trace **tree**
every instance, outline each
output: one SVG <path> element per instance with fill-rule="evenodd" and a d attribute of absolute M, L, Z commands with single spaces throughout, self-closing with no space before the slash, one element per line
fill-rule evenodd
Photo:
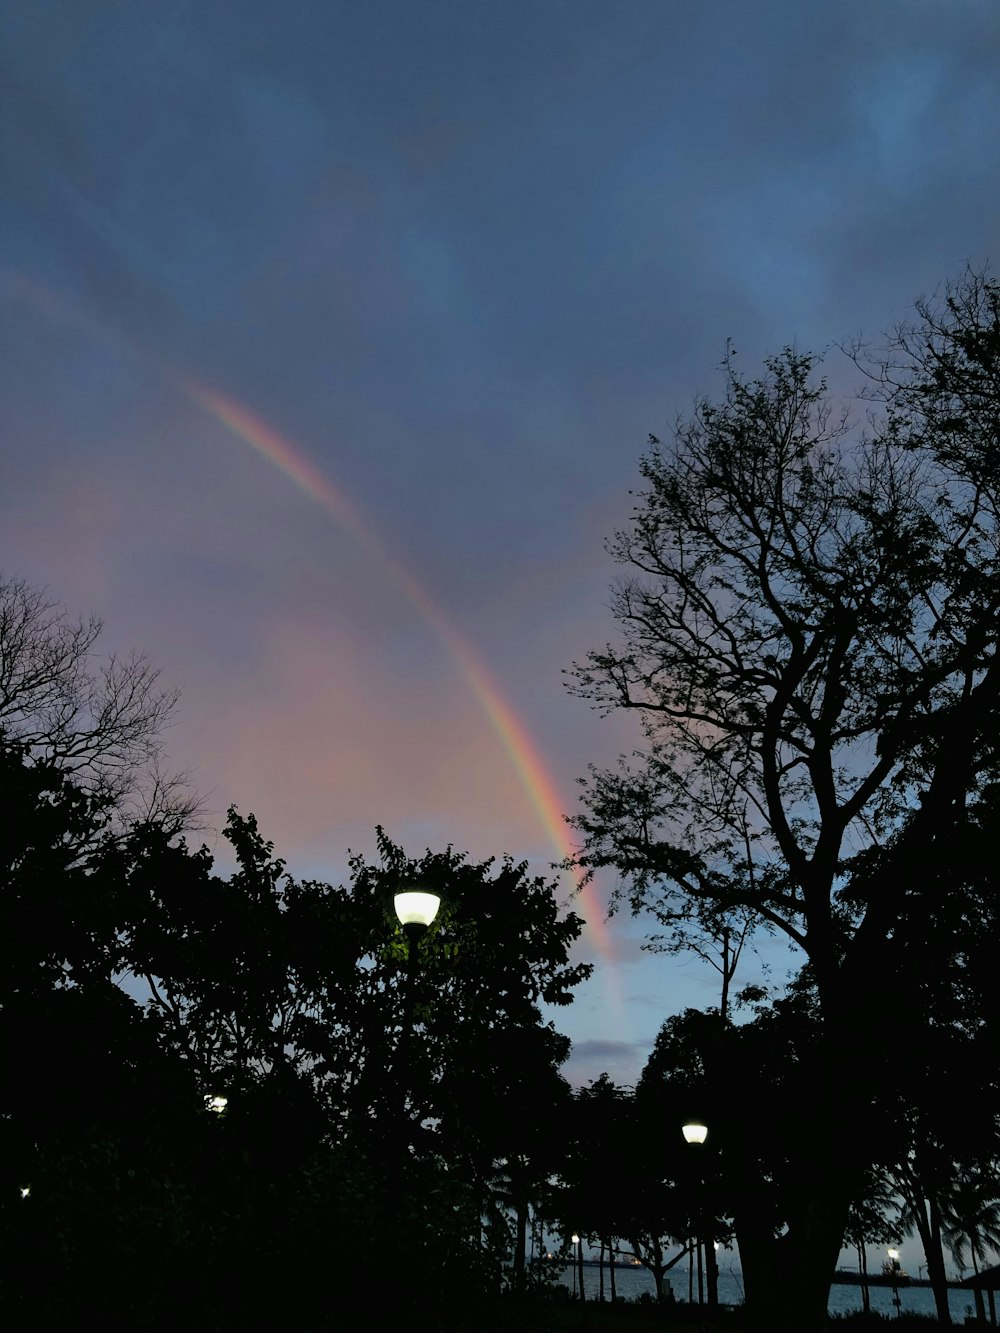
<path fill-rule="evenodd" d="M 952 1181 L 943 1201 L 944 1225 L 944 1238 L 958 1267 L 963 1270 L 967 1244 L 975 1276 L 979 1275 L 980 1265 L 988 1259 L 990 1250 L 1000 1251 L 1000 1194 L 994 1165 L 988 1173 L 966 1172 Z M 982 1289 L 977 1287 L 975 1293 L 978 1317 L 985 1322 Z"/>
<path fill-rule="evenodd" d="M 188 1071 L 160 1047 L 138 1004 L 118 985 L 129 906 L 122 877 L 101 859 L 109 841 L 107 798 L 81 789 L 54 765 L 33 763 L 20 746 L 0 742 L 0 800 L 6 816 L 0 825 L 0 1060 L 6 1073 L 0 1105 L 0 1219 L 3 1259 L 0 1298 L 15 1326 L 69 1322 L 82 1310 L 105 1319 L 125 1317 L 132 1327 L 146 1327 L 145 1315 L 176 1283 L 158 1285 L 189 1244 L 197 1218 L 180 1172 L 197 1092 Z M 110 1282 L 113 1258 L 120 1266 Z"/>
<path fill-rule="evenodd" d="M 874 1244 L 897 1243 L 903 1238 L 900 1226 L 892 1219 L 896 1197 L 892 1184 L 884 1172 L 871 1170 L 866 1173 L 863 1191 L 851 1204 L 844 1239 L 845 1246 L 853 1246 L 857 1255 L 859 1276 L 861 1280 L 862 1307 L 865 1314 L 870 1313 L 870 1297 L 868 1281 L 867 1245 Z"/>
<path fill-rule="evenodd" d="M 528 1214 L 558 1162 L 558 1110 L 570 1091 L 558 1071 L 570 1043 L 542 1018 L 539 1003 L 566 1004 L 590 965 L 570 963 L 569 952 L 583 925 L 573 913 L 561 918 L 554 886 L 514 862 L 472 864 L 451 849 L 411 859 L 379 829 L 376 864 L 354 855 L 347 886 L 295 881 L 250 817 L 230 809 L 225 835 L 236 851 L 237 869 L 227 881 L 215 875 L 206 849 L 194 853 L 156 828 L 142 827 L 115 850 L 128 884 L 132 914 L 124 946 L 131 970 L 149 986 L 148 1014 L 164 1045 L 193 1069 L 205 1091 L 225 1090 L 245 1116 L 261 1124 L 265 1106 L 295 1125 L 294 1135 L 275 1126 L 273 1163 L 259 1143 L 257 1177 L 279 1184 L 290 1170 L 291 1143 L 308 1152 L 318 1136 L 367 1164 L 370 1208 L 390 1214 L 415 1178 L 436 1160 L 445 1172 L 425 1200 L 444 1182 L 452 1204 L 461 1191 L 467 1244 L 486 1250 L 482 1221 L 506 1235 L 508 1214 L 513 1213 L 513 1282 L 523 1285 Z M 408 945 L 392 908 L 395 889 L 416 883 L 441 894 L 442 905 L 411 969 Z M 511 1121 L 511 1104 L 531 1109 Z"/>
<path fill-rule="evenodd" d="M 574 987 L 591 973 L 591 965 L 570 962 L 569 953 L 584 924 L 573 912 L 561 917 L 554 884 L 512 861 L 472 863 L 451 849 L 411 859 L 379 829 L 377 866 L 355 856 L 351 862 L 352 900 L 376 902 L 389 915 L 392 893 L 402 884 L 420 884 L 441 895 L 441 909 L 423 942 L 409 1007 L 416 1029 L 406 1067 L 409 1114 L 414 1125 L 435 1124 L 432 1145 L 478 1192 L 484 1214 L 508 1205 L 514 1213 L 513 1273 L 518 1286 L 523 1272 L 529 1207 L 542 1196 L 559 1160 L 559 1117 L 570 1090 L 557 1070 L 569 1054 L 570 1042 L 542 1017 L 540 1004 L 570 1004 Z M 380 962 L 385 985 L 390 988 L 401 978 L 406 946 L 397 927 L 386 933 Z M 511 1120 L 510 1106 L 526 1107 L 526 1113 Z M 399 1009 L 389 1031 L 407 1016 Z"/>
<path fill-rule="evenodd" d="M 598 1239 L 603 1249 L 637 1260 L 652 1275 L 659 1303 L 665 1301 L 665 1275 L 692 1252 L 693 1219 L 696 1212 L 694 1179 L 687 1172 L 679 1119 L 674 1137 L 666 1131 L 662 1108 L 616 1086 L 605 1076 L 574 1094 L 567 1123 L 569 1150 L 560 1172 L 562 1187 L 558 1195 L 558 1213 L 567 1231 Z"/>
<path fill-rule="evenodd" d="M 107 797 L 82 789 L 54 764 L 32 762 L 21 747 L 0 745 L 0 787 L 10 819 L 0 826 L 0 932 L 7 952 L 0 987 L 0 1035 L 5 1069 L 0 1216 L 6 1248 L 0 1295 L 7 1311 L 53 1324 L 77 1322 L 84 1307 L 111 1319 L 116 1308 L 135 1329 L 237 1327 L 262 1311 L 320 1330 L 334 1319 L 325 1279 L 331 1252 L 351 1265 L 353 1280 L 375 1283 L 388 1265 L 395 1277 L 382 1309 L 412 1318 L 416 1303 L 436 1327 L 502 1286 L 505 1261 L 523 1273 L 526 1214 L 558 1165 L 555 1130 L 568 1087 L 557 1071 L 570 1045 L 540 1013 L 539 1002 L 566 1003 L 589 967 L 568 961 L 583 922 L 560 915 L 553 885 L 511 862 L 472 864 L 450 850 L 410 860 L 380 832 L 377 865 L 353 857 L 348 887 L 295 881 L 250 817 L 231 811 L 227 831 L 238 865 L 228 880 L 214 874 L 211 856 L 153 822 L 110 831 Z M 412 977 L 391 896 L 400 883 L 425 883 L 446 898 Z M 149 983 L 145 1006 L 116 983 L 126 972 Z M 204 1093 L 228 1092 L 229 1108 L 220 1120 L 203 1110 Z M 23 1183 L 31 1183 L 30 1211 L 17 1208 Z M 251 1289 L 239 1280 L 250 1265 L 258 1276 Z M 399 1055 L 412 1024 L 410 1058 Z"/>
<path fill-rule="evenodd" d="M 56 769 L 110 808 L 131 817 L 152 818 L 176 831 L 190 822 L 198 806 L 186 790 L 184 776 L 167 776 L 162 769 L 164 731 L 174 712 L 179 694 L 160 687 L 158 670 L 139 654 L 96 661 L 94 649 L 104 626 L 95 616 L 73 622 L 66 611 L 23 580 L 0 576 L 0 740 L 18 745 L 33 764 Z"/>
<path fill-rule="evenodd" d="M 646 484 L 628 529 L 615 535 L 610 551 L 631 573 L 617 585 L 611 609 L 624 637 L 574 668 L 573 689 L 601 709 L 631 709 L 641 719 L 646 745 L 615 771 L 591 771 L 576 825 L 584 836 L 581 865 L 617 868 L 632 907 L 664 917 L 749 911 L 760 927 L 781 933 L 805 956 L 815 988 L 822 1027 L 808 1068 L 810 1143 L 796 1163 L 784 1203 L 782 1278 L 752 1283 L 791 1329 L 822 1328 L 829 1284 L 866 1155 L 841 1127 L 869 1111 L 887 1073 L 878 1053 L 855 1042 L 886 969 L 895 976 L 894 941 L 903 930 L 927 942 L 926 968 L 934 968 L 934 923 L 955 890 L 953 851 L 998 777 L 1000 583 L 1000 285 L 969 271 L 936 302 L 919 302 L 915 322 L 898 327 L 881 357 L 852 349 L 869 373 L 876 403 L 865 431 L 855 431 L 816 377 L 818 359 L 787 347 L 756 381 L 743 379 L 729 350 L 723 401 L 700 400 L 666 447 L 653 436 L 640 468 Z"/>

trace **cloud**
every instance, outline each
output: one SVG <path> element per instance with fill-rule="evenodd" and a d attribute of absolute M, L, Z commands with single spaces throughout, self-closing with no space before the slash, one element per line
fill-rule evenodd
<path fill-rule="evenodd" d="M 562 1071 L 574 1087 L 582 1087 L 606 1073 L 618 1084 L 626 1086 L 635 1085 L 651 1049 L 651 1042 L 604 1039 L 587 1039 L 574 1042 L 571 1054 Z"/>

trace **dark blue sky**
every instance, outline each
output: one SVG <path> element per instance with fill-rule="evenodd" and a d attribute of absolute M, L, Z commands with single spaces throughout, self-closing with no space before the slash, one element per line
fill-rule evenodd
<path fill-rule="evenodd" d="M 417 852 L 428 842 L 552 861 L 552 838 L 459 661 L 427 617 L 432 605 L 492 676 L 571 810 L 576 776 L 635 742 L 628 720 L 601 721 L 562 691 L 560 671 L 614 632 L 604 606 L 613 572 L 602 543 L 627 514 L 647 433 L 664 434 L 697 394 L 719 391 L 718 364 L 730 336 L 747 371 L 788 342 L 820 350 L 863 329 L 874 337 L 948 277 L 997 257 L 1000 219 L 1000 7 L 990 0 L 663 0 L 404 3 L 10 0 L 2 20 L 0 569 L 48 587 L 72 608 L 104 616 L 109 646 L 144 649 L 184 695 L 169 749 L 221 813 L 231 801 L 255 813 L 295 872 L 340 875 L 347 847 L 370 849 L 375 821 Z M 639 956 L 637 924 L 613 923 L 595 978 L 561 1022 L 578 1043 L 575 1074 L 635 1078 L 662 1017 L 683 1003 L 712 1003 L 715 981 L 701 966 Z M 269 431 L 338 496 L 342 508 L 319 503 L 191 396 L 193 384 L 222 396 Z M 831 351 L 830 382 L 846 395 L 856 378 Z"/>

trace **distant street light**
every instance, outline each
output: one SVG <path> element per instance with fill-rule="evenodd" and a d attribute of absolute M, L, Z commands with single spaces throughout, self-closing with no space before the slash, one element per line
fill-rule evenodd
<path fill-rule="evenodd" d="M 218 1115 L 222 1114 L 226 1111 L 228 1104 L 228 1098 L 219 1094 L 205 1094 L 204 1101 L 206 1110 Z"/>
<path fill-rule="evenodd" d="M 582 1256 L 581 1239 L 579 1235 L 575 1233 L 571 1236 L 571 1241 L 575 1248 L 575 1252 L 573 1258 L 573 1288 L 572 1293 L 575 1298 L 577 1292 L 577 1269 L 580 1268 L 580 1285 L 581 1297 L 583 1293 Z"/>
<path fill-rule="evenodd" d="M 893 1293 L 892 1302 L 896 1309 L 896 1315 L 899 1316 L 901 1311 L 901 1298 L 899 1294 L 899 1280 L 901 1275 L 900 1252 L 896 1247 L 888 1247 L 887 1252 L 889 1262 L 888 1267 Z"/>
<path fill-rule="evenodd" d="M 708 1130 L 704 1124 L 697 1120 L 693 1120 L 684 1124 L 682 1132 L 686 1142 L 690 1144 L 702 1144 L 706 1141 Z"/>

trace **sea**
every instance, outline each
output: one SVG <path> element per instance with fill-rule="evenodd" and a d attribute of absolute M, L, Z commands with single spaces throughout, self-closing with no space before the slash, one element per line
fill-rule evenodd
<path fill-rule="evenodd" d="M 634 1300 L 646 1293 L 655 1297 L 655 1285 L 651 1274 L 644 1268 L 618 1266 L 615 1271 L 618 1297 Z M 719 1260 L 718 1301 L 723 1305 L 740 1305 L 744 1298 L 741 1272 L 736 1264 L 728 1264 Z M 901 1313 L 934 1316 L 936 1312 L 933 1293 L 929 1287 L 903 1286 L 898 1289 Z M 828 1310 L 833 1315 L 851 1313 L 862 1310 L 862 1291 L 859 1285 L 835 1284 L 831 1288 Z M 664 1282 L 670 1282 L 676 1301 L 698 1301 L 697 1276 L 690 1285 L 687 1266 L 670 1272 Z M 963 1324 L 966 1317 L 974 1314 L 974 1298 L 971 1291 L 948 1288 L 949 1303 L 953 1320 L 958 1325 Z M 890 1317 L 896 1313 L 892 1287 L 870 1286 L 870 1310 Z M 583 1271 L 584 1293 L 587 1300 L 597 1300 L 599 1296 L 599 1267 L 585 1264 Z M 561 1280 L 569 1290 L 577 1290 L 573 1267 L 568 1265 L 562 1269 Z M 610 1299 L 610 1276 L 605 1267 L 604 1282 L 605 1300 Z"/>

